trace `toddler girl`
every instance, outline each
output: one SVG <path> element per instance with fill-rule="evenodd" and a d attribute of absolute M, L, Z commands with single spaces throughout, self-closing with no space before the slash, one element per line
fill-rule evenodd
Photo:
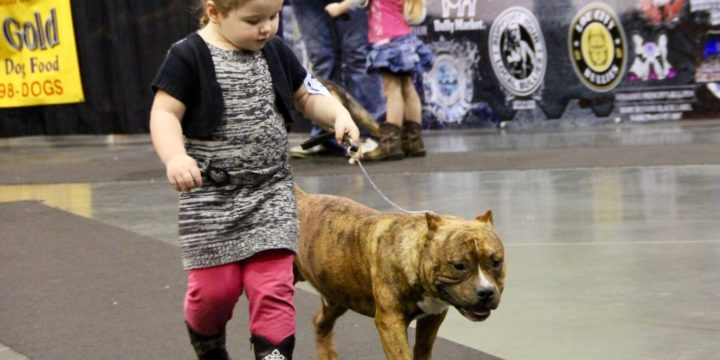
<path fill-rule="evenodd" d="M 155 95 L 150 122 L 151 137 L 157 153 L 165 165 L 169 182 L 179 193 L 179 237 L 184 268 L 187 272 L 188 285 L 184 303 L 184 311 L 191 342 L 199 359 L 228 359 L 225 343 L 225 327 L 241 294 L 245 291 L 249 304 L 250 332 L 256 359 L 291 359 L 294 345 L 295 315 L 292 265 L 298 231 L 296 203 L 293 191 L 293 177 L 288 161 L 287 126 L 303 112 L 309 118 L 335 130 L 339 142 L 346 133 L 354 142 L 358 142 L 359 132 L 348 112 L 303 68 L 290 49 L 275 37 L 283 0 L 202 0 L 202 28 L 173 45 L 152 84 Z"/>

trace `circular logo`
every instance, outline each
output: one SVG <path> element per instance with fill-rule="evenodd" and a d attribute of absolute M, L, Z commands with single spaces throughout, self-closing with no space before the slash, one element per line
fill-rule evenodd
<path fill-rule="evenodd" d="M 626 54 L 626 42 L 624 33 L 616 14 L 608 7 L 602 3 L 592 3 L 585 7 L 576 14 L 571 23 L 569 38 L 569 48 L 574 70 L 585 86 L 595 91 L 606 92 L 611 90 L 618 85 L 624 74 L 627 61 Z"/>
<path fill-rule="evenodd" d="M 536 91 L 542 83 L 547 65 L 546 49 L 544 39 L 538 21 L 530 11 L 522 7 L 511 7 L 502 12 L 494 21 L 489 34 L 490 59 L 493 69 L 501 84 L 510 92 L 518 96 L 527 96 Z"/>
<path fill-rule="evenodd" d="M 474 67 L 479 63 L 478 46 L 471 42 L 458 42 L 446 40 L 442 38 L 438 41 L 427 44 L 436 56 L 433 68 L 423 74 L 423 87 L 425 102 L 425 109 L 429 110 L 440 123 L 455 124 L 462 123 L 473 106 L 473 76 L 477 74 Z"/>

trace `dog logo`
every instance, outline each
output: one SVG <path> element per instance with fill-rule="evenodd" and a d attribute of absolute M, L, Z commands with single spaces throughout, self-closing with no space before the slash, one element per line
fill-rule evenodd
<path fill-rule="evenodd" d="M 442 6 L 442 17 L 447 18 L 451 16 L 450 14 L 451 10 L 456 11 L 456 17 L 465 17 L 467 12 L 467 17 L 475 17 L 476 11 L 476 6 L 477 0 L 442 0 L 441 4 Z"/>
<path fill-rule="evenodd" d="M 439 122 L 457 124 L 462 122 L 469 110 L 476 105 L 472 103 L 473 97 L 473 76 L 478 72 L 474 70 L 480 59 L 477 45 L 471 42 L 459 43 L 452 41 L 446 41 L 442 36 L 438 42 L 430 43 L 429 47 L 436 56 L 436 60 L 432 69 L 423 74 L 423 88 L 426 101 L 425 108 L 433 114 Z"/>
<path fill-rule="evenodd" d="M 625 36 L 617 16 L 610 8 L 601 3 L 592 3 L 579 11 L 571 22 L 569 38 L 569 50 L 575 72 L 585 86 L 592 90 L 600 92 L 607 92 L 616 87 L 624 74 L 627 62 L 626 53 L 626 43 Z"/>
<path fill-rule="evenodd" d="M 471 31 L 486 30 L 487 26 L 484 20 L 480 19 L 475 19 L 476 14 L 477 0 L 442 0 L 441 3 L 442 8 L 441 17 L 433 20 L 433 28 L 436 33 L 446 32 L 451 33 L 462 31 Z"/>
<path fill-rule="evenodd" d="M 490 58 L 493 69 L 501 84 L 511 93 L 517 96 L 528 96 L 537 90 L 543 82 L 547 65 L 546 50 L 544 39 L 538 21 L 530 11 L 521 7 L 511 7 L 501 13 L 492 24 L 489 36 Z"/>
<path fill-rule="evenodd" d="M 635 50 L 635 58 L 629 73 L 629 81 L 635 81 L 662 80 L 674 78 L 677 74 L 675 70 L 668 60 L 668 37 L 665 33 L 659 35 L 656 42 L 649 41 L 645 42 L 642 36 L 638 34 L 633 34 L 633 39 Z"/>

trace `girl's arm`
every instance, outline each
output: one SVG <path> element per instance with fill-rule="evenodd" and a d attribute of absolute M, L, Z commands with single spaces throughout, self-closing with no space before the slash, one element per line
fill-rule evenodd
<path fill-rule="evenodd" d="M 336 139 L 340 145 L 343 143 L 343 137 L 346 133 L 354 144 L 360 144 L 359 133 L 359 129 L 353 121 L 349 113 L 335 97 L 329 95 L 315 94 L 310 94 L 304 86 L 300 86 L 293 97 L 296 108 L 309 118 L 323 127 L 334 129 Z"/>
<path fill-rule="evenodd" d="M 368 3 L 368 0 L 342 0 L 344 1 L 328 4 L 325 8 L 326 12 L 329 12 L 330 16 L 334 18 L 347 13 L 350 11 L 364 7 L 366 7 Z"/>
<path fill-rule="evenodd" d="M 202 178 L 196 161 L 187 155 L 184 143 L 181 122 L 186 109 L 184 104 L 162 90 L 158 90 L 154 99 L 150 115 L 150 129 L 152 141 L 155 149 L 162 162 L 165 164 L 167 177 L 171 185 L 178 191 L 187 191 L 202 185 Z"/>

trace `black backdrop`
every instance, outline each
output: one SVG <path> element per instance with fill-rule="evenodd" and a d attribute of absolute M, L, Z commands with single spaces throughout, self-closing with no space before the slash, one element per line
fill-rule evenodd
<path fill-rule="evenodd" d="M 581 0 L 546 0 L 464 1 L 426 0 L 428 17 L 413 29 L 433 50 L 440 60 L 421 82 L 424 100 L 423 123 L 428 128 L 461 128 L 493 125 L 501 120 L 549 120 L 572 121 L 583 119 L 600 122 L 617 121 L 666 121 L 667 115 L 683 118 L 720 118 L 720 21 L 712 17 L 712 10 L 720 0 L 704 2 L 676 1 L 680 6 L 675 14 L 658 23 L 653 20 L 653 11 L 669 10 L 659 3 L 648 0 Z M 81 104 L 0 109 L 0 137 L 49 134 L 127 134 L 148 132 L 148 115 L 152 97 L 149 85 L 170 44 L 198 28 L 193 10 L 195 0 L 71 0 L 80 68 L 86 101 Z M 547 73 L 540 89 L 517 108 L 499 82 L 489 54 L 490 33 L 500 14 L 519 6 L 535 14 L 546 42 Z M 568 49 L 570 23 L 582 7 L 600 4 L 613 7 L 626 34 L 628 67 L 618 87 L 609 92 L 598 92 L 583 85 L 573 71 Z M 634 34 L 641 35 L 645 42 L 655 44 L 662 33 L 668 36 L 667 59 L 676 73 L 675 78 L 632 80 L 629 68 L 639 57 L 632 41 Z M 448 31 L 444 25 L 460 23 L 474 26 Z M 308 122 L 293 125 L 293 131 L 307 131 Z M 694 80 L 700 75 L 711 77 L 700 82 Z M 533 107 L 523 107 L 528 101 Z"/>
<path fill-rule="evenodd" d="M 197 28 L 197 21 L 193 13 L 193 2 L 189 0 L 71 0 L 77 50 L 85 99 L 85 103 L 61 105 L 0 109 L 0 137 L 46 134 L 50 135 L 75 134 L 148 133 L 148 115 L 152 97 L 149 85 L 167 50 L 171 44 Z"/>

